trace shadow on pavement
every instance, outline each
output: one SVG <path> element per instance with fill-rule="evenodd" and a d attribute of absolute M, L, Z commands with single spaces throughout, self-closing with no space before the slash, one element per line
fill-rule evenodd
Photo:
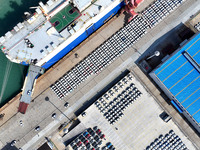
<path fill-rule="evenodd" d="M 123 71 L 125 72 L 121 72 L 121 74 L 111 82 L 106 84 L 108 85 L 104 87 L 101 91 L 97 92 L 95 96 L 93 96 L 93 98 L 89 100 L 88 100 L 84 103 L 81 105 L 83 106 L 79 108 L 81 109 L 78 109 L 75 113 L 76 116 L 80 115 L 81 113 L 91 105 L 100 97 L 105 93 L 113 86 L 125 76 L 131 71 L 128 70 Z"/>

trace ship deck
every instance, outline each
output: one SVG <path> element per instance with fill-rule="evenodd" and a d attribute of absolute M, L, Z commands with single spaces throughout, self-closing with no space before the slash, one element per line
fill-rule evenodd
<path fill-rule="evenodd" d="M 54 47 L 55 47 L 62 41 L 63 41 L 59 34 L 56 30 L 51 29 L 51 35 L 49 35 L 47 31 L 51 28 L 51 26 L 50 22 L 46 22 L 41 28 L 33 33 L 26 36 L 26 40 L 27 38 L 34 46 L 34 48 L 31 48 L 27 47 L 27 45 L 24 39 L 23 39 L 19 42 L 17 44 L 9 53 L 9 57 L 13 58 L 17 60 L 22 60 L 27 63 L 30 63 L 30 59 L 37 59 L 37 61 L 39 61 L 53 51 Z M 17 38 L 21 36 L 19 35 L 14 37 Z"/>
<path fill-rule="evenodd" d="M 121 0 L 112 1 L 98 0 L 96 2 L 91 4 L 85 9 L 80 13 L 78 9 L 70 4 L 69 5 L 69 1 L 64 1 L 60 4 L 56 3 L 54 4 L 59 5 L 53 9 L 50 7 L 53 10 L 49 10 L 50 14 L 45 17 L 40 10 L 38 14 L 37 14 L 28 19 L 28 20 L 18 24 L 14 29 L 15 30 L 10 31 L 4 36 L 0 38 L 0 45 L 3 45 L 4 49 L 3 50 L 7 57 L 12 61 L 17 63 L 21 63 L 25 65 L 29 64 L 33 60 L 37 60 L 37 65 L 40 66 L 44 65 L 46 63 L 51 63 L 53 64 L 74 48 L 77 44 L 78 45 L 81 41 L 70 44 L 73 42 L 81 36 L 82 41 L 90 35 L 86 31 L 91 24 L 95 24 L 97 22 L 114 8 L 121 3 Z M 61 52 L 63 52 L 62 56 L 59 56 L 59 58 L 51 61 L 51 59 L 57 56 Z M 32 48 L 24 41 L 28 39 L 30 44 L 34 44 Z M 65 49 L 69 44 L 70 48 Z M 101 8 L 99 10 L 99 4 L 101 4 Z M 75 24 L 72 23 L 76 20 Z"/>

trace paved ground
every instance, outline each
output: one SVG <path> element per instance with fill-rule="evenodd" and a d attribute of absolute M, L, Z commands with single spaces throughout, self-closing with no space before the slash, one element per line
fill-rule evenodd
<path fill-rule="evenodd" d="M 45 141 L 44 137 L 56 132 L 59 125 L 64 122 L 68 122 L 70 118 L 74 118 L 74 112 L 78 110 L 88 99 L 90 99 L 123 71 L 126 69 L 132 69 L 134 63 L 147 48 L 164 34 L 181 23 L 181 21 L 185 22 L 190 16 L 198 10 L 200 6 L 199 0 L 188 0 L 163 21 L 148 33 L 124 54 L 117 59 L 97 76 L 91 76 L 88 80 L 78 87 L 75 91 L 70 94 L 62 101 L 58 100 L 54 93 L 48 87 L 53 83 L 78 62 L 87 55 L 121 27 L 122 27 L 124 15 L 115 19 L 110 23 L 106 25 L 98 32 L 90 37 L 67 56 L 65 57 L 44 75 L 38 79 L 34 95 L 33 101 L 28 108 L 26 116 L 16 112 L 18 106 L 17 101 L 13 101 L 13 105 L 11 105 L 0 112 L 6 114 L 4 119 L 0 122 L 1 126 L 0 131 L 0 148 L 1 148 L 16 138 L 17 142 L 16 147 L 22 147 L 25 149 L 33 149 L 39 146 Z M 189 139 L 192 139 L 195 144 L 200 147 L 199 139 L 200 139 L 188 125 L 176 111 L 176 110 L 166 103 L 156 88 L 142 72 L 136 67 L 134 71 L 147 86 L 149 91 L 151 91 L 156 97 L 158 102 L 164 106 L 170 113 L 173 116 L 175 123 L 179 125 L 180 129 L 184 131 Z M 57 112 L 58 119 L 52 121 L 51 115 L 53 112 Z M 33 130 L 38 124 L 41 128 L 41 131 L 37 132 Z M 65 101 L 68 101 L 71 107 L 66 109 L 64 106 Z M 75 58 L 74 54 L 76 49 L 79 57 Z M 50 102 L 44 100 L 46 96 L 49 96 Z M 20 126 L 19 120 L 23 121 L 24 125 Z M 137 51 L 134 51 L 136 47 Z"/>
<path fill-rule="evenodd" d="M 154 99 L 146 90 L 137 79 L 134 78 L 130 83 L 134 83 L 137 88 L 143 95 L 137 99 L 124 111 L 123 110 L 124 116 L 120 120 L 113 125 L 109 124 L 109 123 L 94 104 L 85 111 L 87 115 L 85 117 L 79 116 L 81 123 L 85 125 L 85 129 L 91 127 L 98 126 L 106 136 L 106 140 L 111 142 L 117 149 L 124 150 L 129 150 L 131 149 L 140 150 L 144 149 L 160 135 L 162 134 L 164 135 L 172 129 L 177 134 L 190 150 L 195 149 L 191 142 L 183 134 L 173 121 L 165 122 L 158 116 L 163 112 L 161 107 L 156 103 Z M 125 87 L 122 89 L 124 90 L 127 88 Z M 112 101 L 112 99 L 108 101 Z"/>

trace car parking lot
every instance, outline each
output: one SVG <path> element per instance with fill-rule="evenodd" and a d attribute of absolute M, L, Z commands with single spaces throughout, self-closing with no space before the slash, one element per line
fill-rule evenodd
<path fill-rule="evenodd" d="M 126 150 L 135 149 L 151 149 L 160 147 L 160 142 L 154 143 L 154 147 L 150 146 L 154 140 L 159 138 L 163 136 L 165 146 L 176 148 L 183 147 L 191 150 L 195 149 L 191 142 L 187 138 L 180 130 L 173 121 L 172 119 L 166 122 L 158 116 L 163 113 L 162 108 L 158 105 L 154 99 L 144 88 L 138 81 L 134 76 L 131 76 L 131 82 L 127 82 L 127 85 L 124 81 L 124 78 L 115 85 L 104 94 L 92 105 L 85 111 L 86 115 L 84 116 L 80 115 L 79 118 L 82 124 L 87 128 L 94 126 L 98 126 L 105 135 L 107 140 L 111 142 L 116 149 L 128 149 Z M 134 88 L 142 94 L 134 100 L 132 104 L 130 103 L 128 107 L 123 111 L 123 115 L 118 118 L 120 119 L 115 119 L 115 114 L 118 113 L 118 109 L 120 110 L 127 101 L 128 103 L 128 98 L 124 99 L 126 96 L 125 92 L 129 90 L 134 93 Z M 112 106 L 111 102 L 116 98 L 120 100 L 125 99 L 118 105 L 114 105 L 107 109 L 105 102 Z M 174 144 L 168 145 L 165 137 L 170 135 L 172 131 L 174 136 L 170 138 L 168 142 L 174 140 Z M 111 124 L 110 120 L 111 118 L 115 120 L 115 122 Z M 173 138 L 177 137 L 179 139 L 176 143 Z M 107 112 L 102 110 L 109 110 L 112 108 L 113 111 Z M 109 112 L 110 117 L 106 118 Z M 119 96 L 122 95 L 123 92 L 125 96 Z M 126 75 L 125 79 L 129 78 Z M 128 93 L 127 96 L 132 95 Z M 132 87 L 133 85 L 132 89 L 128 89 Z"/>
<path fill-rule="evenodd" d="M 151 143 L 150 145 L 146 147 L 146 150 L 153 150 L 162 149 L 166 150 L 170 149 L 175 150 L 186 150 L 188 149 L 185 144 L 184 144 L 179 136 L 175 134 L 176 133 L 172 130 L 170 130 L 168 134 L 167 132 L 164 136 L 162 134 L 152 142 Z"/>
<path fill-rule="evenodd" d="M 185 1 L 183 0 L 163 1 L 156 0 L 143 11 L 142 11 L 140 17 L 139 15 L 133 18 L 131 22 L 123 27 L 114 34 L 107 40 L 98 47 L 93 51 L 86 57 L 63 76 L 52 85 L 51 86 L 52 91 L 56 94 L 59 99 L 63 99 L 65 97 L 75 89 L 91 75 L 100 73 L 103 69 L 109 65 L 116 59 L 124 53 L 133 45 L 139 41 L 148 31 L 149 28 L 153 28 L 179 6 Z"/>
<path fill-rule="evenodd" d="M 70 147 L 75 150 L 80 149 L 85 150 L 89 150 L 89 149 L 93 150 L 97 149 L 101 150 L 99 149 L 108 150 L 106 149 L 115 150 L 115 148 L 112 144 L 112 143 L 107 141 L 105 137 L 105 134 L 96 126 L 92 127 L 94 128 L 89 128 L 84 131 L 78 135 L 78 137 L 73 140 L 68 147 Z"/>
<path fill-rule="evenodd" d="M 115 124 L 116 122 L 120 120 L 120 118 L 124 116 L 124 111 L 139 98 L 142 94 L 137 88 L 134 83 L 132 83 L 133 78 L 134 78 L 132 74 L 130 73 L 122 79 L 110 89 L 101 97 L 94 103 L 99 110 L 108 121 L 111 125 Z"/>

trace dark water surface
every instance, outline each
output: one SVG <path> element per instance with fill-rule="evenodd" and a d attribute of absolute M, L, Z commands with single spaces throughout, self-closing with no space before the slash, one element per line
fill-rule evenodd
<path fill-rule="evenodd" d="M 24 18 L 23 19 L 24 13 L 25 12 L 34 12 L 34 9 L 29 9 L 29 7 L 38 6 L 39 6 L 39 2 L 41 1 L 46 4 L 47 0 L 0 0 L 0 36 L 4 35 L 6 32 L 12 30 L 15 25 L 20 22 L 23 22 Z"/>
<path fill-rule="evenodd" d="M 18 64 L 10 62 L 0 50 L 0 107 L 2 106 L 17 94 L 21 91 L 27 71 L 27 66 L 25 66 Z M 41 1 L 46 4 L 47 0 L 0 0 L 0 36 L 4 35 L 6 32 L 12 30 L 15 25 L 19 22 L 23 22 L 23 18 L 24 12 L 29 11 L 30 13 L 30 11 L 34 12 L 34 10 L 30 10 L 29 7 L 38 6 L 38 3 Z"/>

